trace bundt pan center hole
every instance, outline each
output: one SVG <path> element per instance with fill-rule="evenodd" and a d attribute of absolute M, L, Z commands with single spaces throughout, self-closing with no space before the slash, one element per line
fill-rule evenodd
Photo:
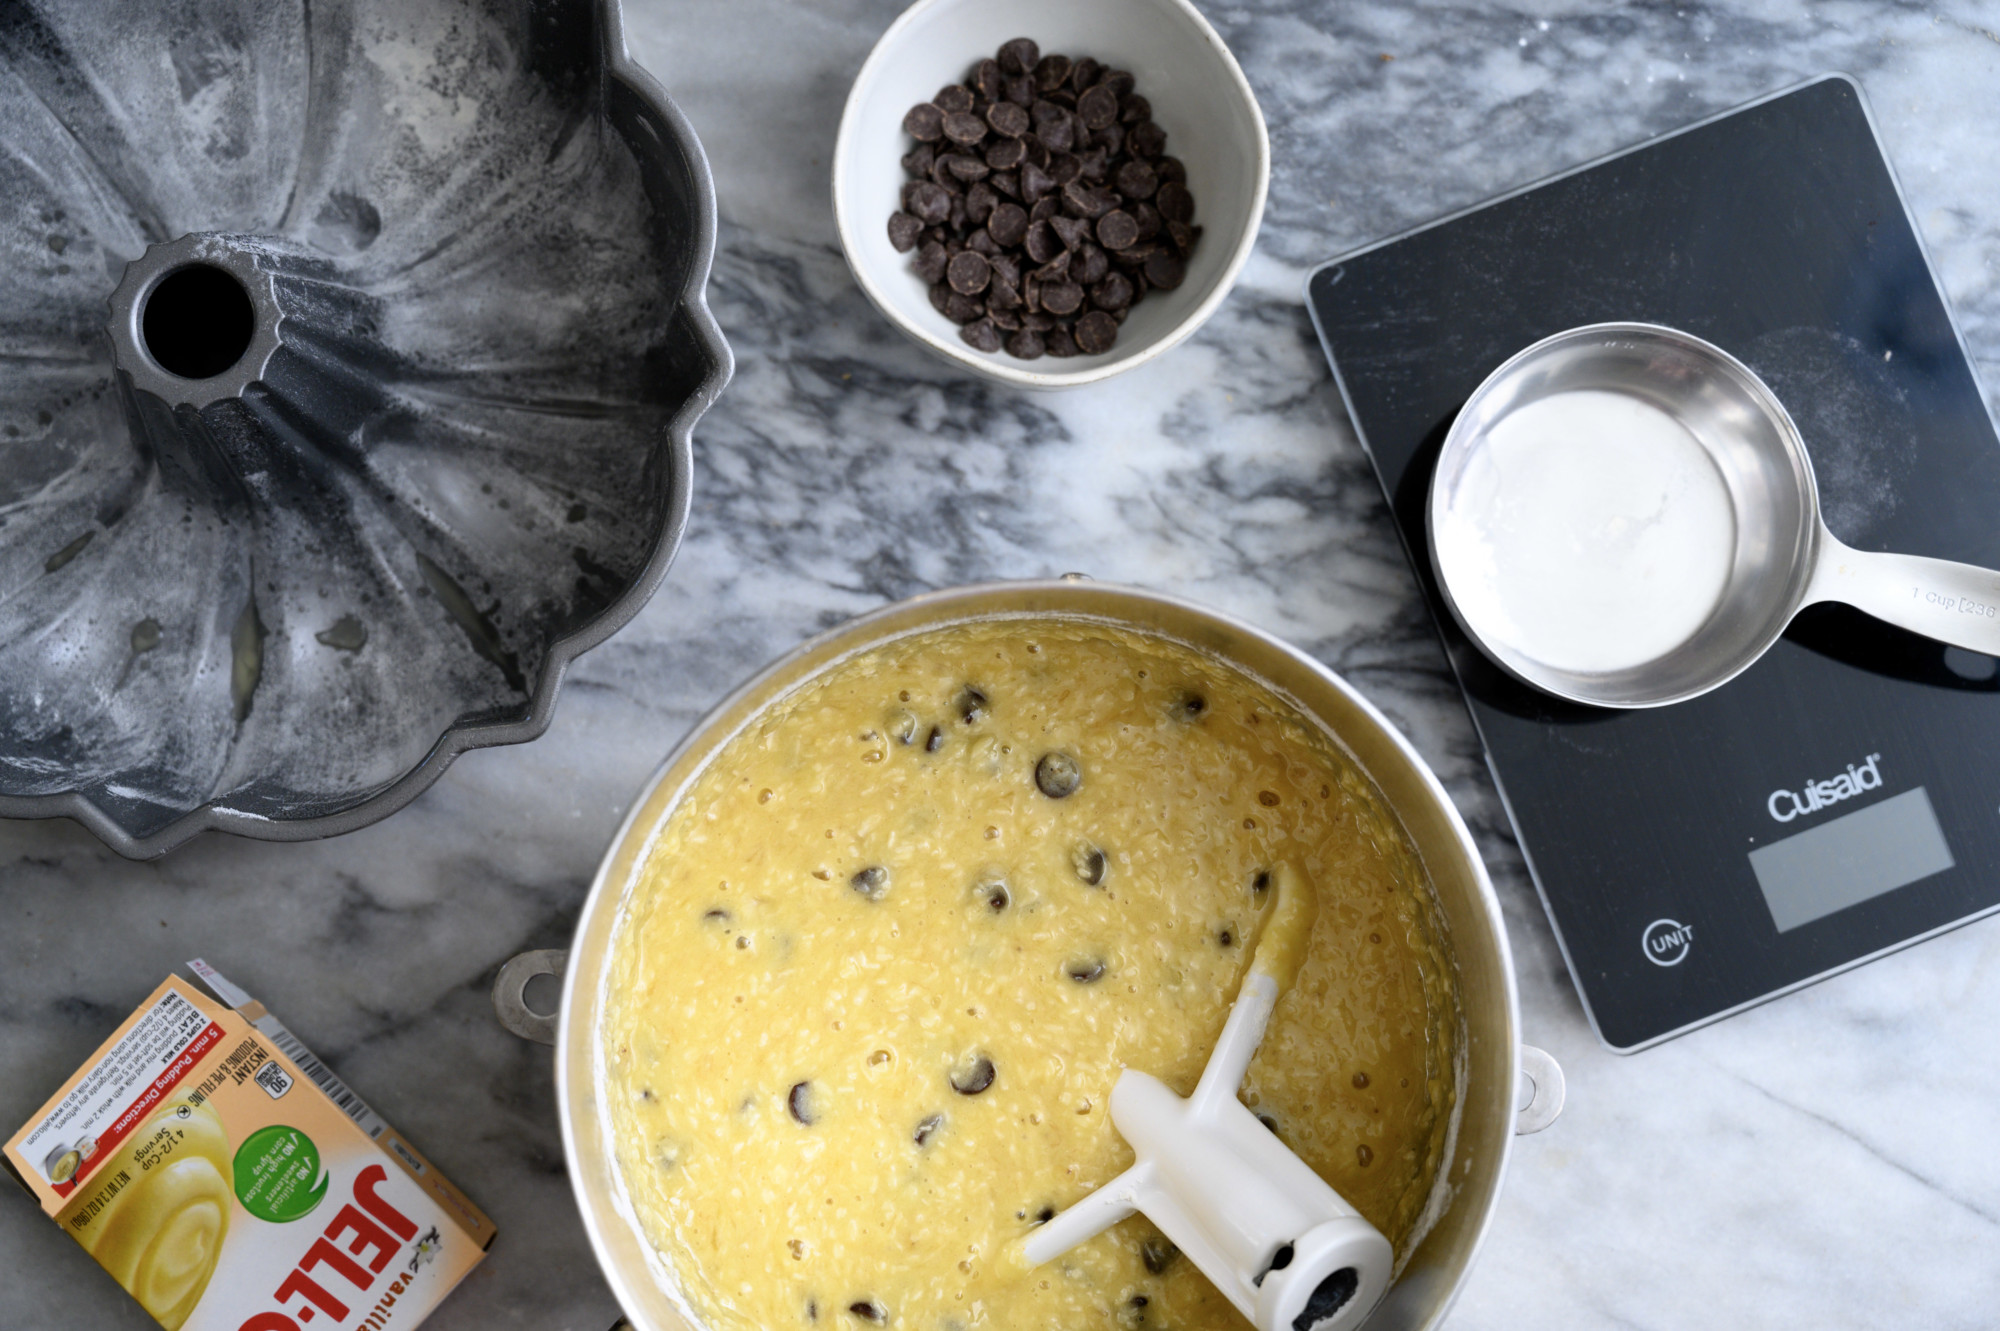
<path fill-rule="evenodd" d="M 140 327 L 146 351 L 161 368 L 182 379 L 199 380 L 213 378 L 235 366 L 249 347 L 255 331 L 255 312 L 248 292 L 234 275 L 212 264 L 194 263 L 178 268 L 162 279 L 147 296 Z"/>

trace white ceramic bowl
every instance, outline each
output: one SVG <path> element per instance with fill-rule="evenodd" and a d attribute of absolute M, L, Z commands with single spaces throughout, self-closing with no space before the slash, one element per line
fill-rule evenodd
<path fill-rule="evenodd" d="M 1157 356 L 1192 334 L 1223 301 L 1252 249 L 1261 219 L 1269 182 L 1269 142 L 1264 119 L 1242 71 L 1220 38 L 1187 0 L 919 0 L 888 29 L 865 62 L 846 102 L 833 160 L 833 208 L 843 249 L 861 288 L 892 322 L 944 359 L 996 381 L 1040 388 L 1070 387 L 1102 379 Z M 960 338 L 958 327 L 931 306 L 926 285 L 888 241 L 887 224 L 905 178 L 899 159 L 914 145 L 901 124 L 911 105 L 930 100 L 943 85 L 964 80 L 975 63 L 1019 35 L 1033 38 L 1044 52 L 1089 57 L 1132 72 L 1167 137 L 1167 151 L 1185 163 L 1203 237 L 1193 250 L 1184 283 L 1173 291 L 1152 291 L 1122 325 L 1116 344 L 1105 354 L 1026 361 L 973 349 Z"/>

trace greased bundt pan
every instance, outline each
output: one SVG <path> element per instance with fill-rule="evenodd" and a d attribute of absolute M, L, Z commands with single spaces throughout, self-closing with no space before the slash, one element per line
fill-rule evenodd
<path fill-rule="evenodd" d="M 532 739 L 546 728 L 567 663 L 633 616 L 664 576 L 688 513 L 691 427 L 729 378 L 730 356 L 703 298 L 715 235 L 713 187 L 697 138 L 659 86 L 625 56 L 615 0 L 182 0 L 8 0 L 0 6 L 0 791 L 0 816 L 74 816 L 124 855 L 154 856 L 206 827 L 279 840 L 351 831 L 409 802 L 464 748 Z"/>

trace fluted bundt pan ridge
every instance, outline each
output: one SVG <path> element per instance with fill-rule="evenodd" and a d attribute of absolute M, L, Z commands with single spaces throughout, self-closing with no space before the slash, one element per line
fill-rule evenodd
<path fill-rule="evenodd" d="M 207 827 L 276 840 L 324 836 L 370 823 L 412 799 L 464 748 L 532 739 L 547 727 L 567 663 L 634 615 L 664 575 L 688 515 L 691 427 L 728 380 L 731 359 L 702 296 L 715 242 L 713 189 L 699 142 L 664 92 L 625 56 L 615 0 L 204 0 L 142 5 L 93 0 L 0 3 L 0 746 L 0 816 L 75 816 L 124 855 L 157 855 Z"/>

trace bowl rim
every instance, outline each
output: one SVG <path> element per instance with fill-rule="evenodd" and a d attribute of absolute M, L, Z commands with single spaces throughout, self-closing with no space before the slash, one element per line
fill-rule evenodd
<path fill-rule="evenodd" d="M 707 156 L 690 122 L 658 80 L 631 56 L 625 37 L 621 0 L 595 0 L 603 79 L 622 83 L 664 124 L 688 171 L 693 208 L 690 260 L 681 289 L 673 294 L 672 314 L 684 320 L 703 371 L 699 384 L 666 424 L 662 479 L 667 508 L 643 566 L 615 601 L 574 631 L 551 640 L 537 685 L 524 714 L 504 721 L 452 720 L 420 761 L 389 784 L 341 810 L 288 820 L 227 807 L 217 795 L 145 836 L 131 833 L 84 789 L 33 796 L 0 795 L 0 819 L 72 818 L 120 855 L 132 859 L 156 859 L 208 829 L 264 841 L 307 841 L 353 832 L 399 811 L 432 785 L 461 753 L 472 749 L 531 741 L 548 730 L 563 681 L 576 657 L 603 642 L 637 615 L 660 585 L 681 545 L 691 510 L 692 429 L 733 377 L 734 357 L 707 302 L 706 287 L 713 266 L 718 229 L 715 183 Z"/>
<path fill-rule="evenodd" d="M 1209 293 L 1183 319 L 1154 341 L 1090 368 L 1056 371 L 1021 368 L 1041 363 L 1003 360 L 931 333 L 906 317 L 856 257 L 855 229 L 844 205 L 841 182 L 855 148 L 859 100 L 886 63 L 886 53 L 918 18 L 934 9 L 964 0 L 916 0 L 880 35 L 857 74 L 844 103 L 829 174 L 834 218 L 846 264 L 866 296 L 890 323 L 933 354 L 984 377 L 1019 386 L 1046 389 L 1070 388 L 1101 381 L 1150 361 L 1182 343 L 1207 322 L 1232 291 L 1257 242 L 1269 191 L 1271 154 L 1268 128 L 1260 103 L 1230 48 L 1190 0 L 1149 0 L 1180 13 L 1191 22 L 1219 60 L 1241 102 L 1249 111 L 1255 140 L 1254 163 L 1255 186 L 1244 231 Z"/>

